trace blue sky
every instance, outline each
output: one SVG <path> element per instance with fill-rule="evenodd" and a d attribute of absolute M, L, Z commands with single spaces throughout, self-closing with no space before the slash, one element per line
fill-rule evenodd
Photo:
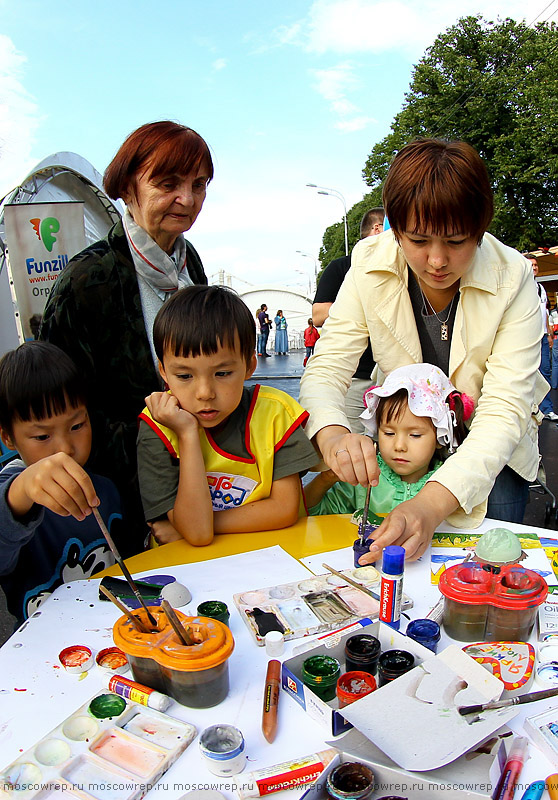
<path fill-rule="evenodd" d="M 342 218 L 342 202 L 305 187 L 310 182 L 340 190 L 350 208 L 367 191 L 360 172 L 373 145 L 387 134 L 392 117 L 401 108 L 413 66 L 438 33 L 457 20 L 456 5 L 443 0 L 290 0 L 281 3 L 205 0 L 134 1 L 0 0 L 0 197 L 20 182 L 38 161 L 59 150 L 75 151 L 102 173 L 127 133 L 145 122 L 168 117 L 195 128 L 210 144 L 215 162 L 215 179 L 209 188 L 205 206 L 188 236 L 197 248 L 210 277 L 222 268 L 242 281 L 306 287 L 315 262 L 296 250 L 317 256 L 325 227 Z M 481 12 L 486 18 L 523 18 L 527 8 L 523 0 L 460 0 L 459 15 Z M 549 0 L 542 0 L 528 11 L 530 24 Z M 547 19 L 556 5 L 555 0 L 540 18 Z"/>

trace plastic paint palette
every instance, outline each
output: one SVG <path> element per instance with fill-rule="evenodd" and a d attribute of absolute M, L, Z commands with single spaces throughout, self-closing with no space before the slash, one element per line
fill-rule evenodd
<path fill-rule="evenodd" d="M 234 594 L 233 600 L 243 620 L 258 645 L 265 645 L 265 633 L 258 624 L 259 611 L 273 615 L 283 628 L 286 640 L 329 631 L 365 618 L 374 619 L 378 617 L 379 601 L 365 594 L 335 575 L 313 575 L 305 580 Z M 349 578 L 379 594 L 380 574 L 372 565 L 343 571 Z M 401 608 L 412 608 L 413 600 L 404 593 Z"/>
<path fill-rule="evenodd" d="M 111 693 L 99 692 L 94 697 L 6 768 L 0 771 L 0 797 L 21 800 L 93 800 L 139 800 L 160 778 L 197 735 L 195 727 L 154 710 L 125 700 Z"/>

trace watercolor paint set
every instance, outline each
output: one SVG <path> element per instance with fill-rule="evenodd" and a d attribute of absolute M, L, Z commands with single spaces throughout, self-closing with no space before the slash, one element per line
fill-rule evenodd
<path fill-rule="evenodd" d="M 379 607 L 380 572 L 371 566 L 342 570 L 339 576 L 331 574 L 313 575 L 305 580 L 234 594 L 233 599 L 241 617 L 258 645 L 264 645 L 266 633 L 273 630 L 282 632 L 286 641 L 340 628 L 364 618 L 374 619 L 378 617 Z M 342 574 L 378 595 L 378 600 L 343 581 Z M 403 593 L 401 609 L 412 608 L 413 600 Z"/>
<path fill-rule="evenodd" d="M 198 734 L 194 726 L 110 693 L 98 692 L 95 696 L 37 743 L 0 772 L 0 797 L 21 800 L 123 800 L 140 800 L 156 783 Z"/>
<path fill-rule="evenodd" d="M 544 754 L 556 769 L 558 766 L 558 708 L 555 707 L 542 713 L 526 718 L 524 725 L 527 733 L 529 737 Z"/>

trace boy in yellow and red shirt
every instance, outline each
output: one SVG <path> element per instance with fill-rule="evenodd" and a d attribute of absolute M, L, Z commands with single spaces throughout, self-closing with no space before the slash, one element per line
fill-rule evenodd
<path fill-rule="evenodd" d="M 146 400 L 147 406 L 140 416 L 138 440 L 138 466 L 141 496 L 147 521 L 153 523 L 158 543 L 184 538 L 193 545 L 209 545 L 215 533 L 244 532 L 282 528 L 293 524 L 304 509 L 299 475 L 317 464 L 317 455 L 302 429 L 308 414 L 287 394 L 271 387 L 243 385 L 256 369 L 255 324 L 251 312 L 236 293 L 219 286 L 191 286 L 177 292 L 160 310 L 155 321 L 153 338 L 161 374 L 169 391 L 153 393 Z"/>

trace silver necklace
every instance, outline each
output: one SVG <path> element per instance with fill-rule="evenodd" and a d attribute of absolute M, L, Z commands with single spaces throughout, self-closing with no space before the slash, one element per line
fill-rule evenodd
<path fill-rule="evenodd" d="M 454 302 L 459 292 L 455 293 L 450 303 L 448 313 L 445 320 L 440 319 L 440 318 L 432 306 L 422 289 L 419 277 L 418 284 L 419 282 L 419 287 L 423 301 L 423 308 L 426 316 L 430 316 L 428 309 L 429 308 L 432 315 L 434 315 L 440 324 L 440 341 L 448 341 L 449 337 L 449 331 L 448 322 L 452 312 Z"/>

